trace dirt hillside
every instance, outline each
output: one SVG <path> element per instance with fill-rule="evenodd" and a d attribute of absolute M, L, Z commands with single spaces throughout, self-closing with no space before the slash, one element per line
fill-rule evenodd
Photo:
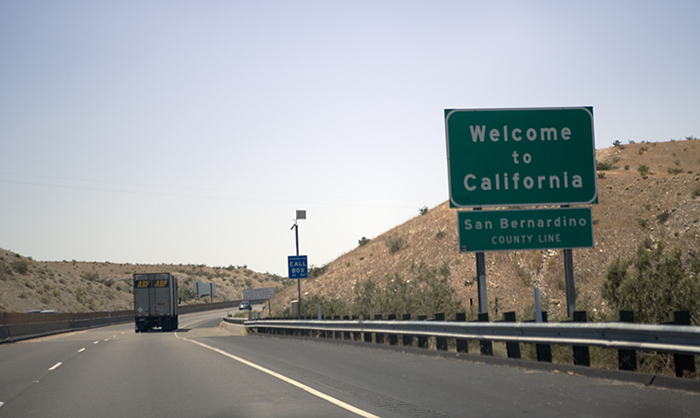
<path fill-rule="evenodd" d="M 32 309 L 55 309 L 62 312 L 111 311 L 133 309 L 132 277 L 133 273 L 171 272 L 178 277 L 180 288 L 186 287 L 192 289 L 194 280 L 199 280 L 204 283 L 215 283 L 216 287 L 214 302 L 242 299 L 243 288 L 275 287 L 280 290 L 286 285 L 290 285 L 291 281 L 270 273 L 257 273 L 244 266 L 210 267 L 203 265 L 148 265 L 69 261 L 39 262 L 19 254 L 0 249 L 0 311 L 13 312 L 27 312 Z M 194 298 L 187 300 L 186 304 L 210 302 L 211 298 L 207 296 L 200 299 Z"/>
<path fill-rule="evenodd" d="M 573 250 L 577 307 L 599 317 L 611 313 L 606 307 L 600 291 L 607 267 L 616 258 L 631 258 L 640 244 L 649 239 L 655 242 L 663 241 L 668 247 L 681 246 L 685 260 L 695 256 L 700 246 L 700 140 L 689 140 L 658 143 L 621 144 L 597 151 L 599 204 L 592 205 L 594 229 L 594 248 Z M 317 294 L 352 299 L 354 287 L 366 280 L 385 281 L 387 276 L 397 273 L 407 278 L 412 264 L 422 262 L 437 267 L 447 263 L 450 268 L 452 285 L 467 312 L 478 310 L 475 255 L 458 253 L 457 211 L 446 202 L 436 207 L 350 251 L 327 265 L 325 273 L 318 278 L 302 281 L 302 298 Z M 565 316 L 566 310 L 563 257 L 561 250 L 485 253 L 489 312 L 497 318 L 509 310 L 527 314 L 534 311 L 533 286 L 539 286 L 543 295 L 545 307 L 553 318 Z M 281 310 L 297 297 L 296 285 L 277 296 L 275 303 Z M 404 240 L 401 249 L 392 254 L 388 246 L 398 238 Z"/>
<path fill-rule="evenodd" d="M 597 151 L 599 203 L 592 206 L 595 248 L 574 251 L 574 266 L 578 308 L 600 316 L 610 313 L 601 297 L 600 289 L 609 264 L 617 257 L 630 258 L 644 240 L 663 241 L 668 247 L 681 246 L 685 260 L 695 257 L 700 245 L 700 140 L 690 139 L 672 142 L 625 144 Z M 141 265 L 68 261 L 38 262 L 26 256 L 0 249 L 0 311 L 26 312 L 31 309 L 57 309 L 63 312 L 75 312 L 129 309 L 132 305 L 131 275 L 136 272 L 171 272 L 177 274 L 183 285 L 191 287 L 193 280 L 216 283 L 217 293 L 216 301 L 241 299 L 244 288 L 276 287 L 276 298 L 272 303 L 273 312 L 285 309 L 297 295 L 296 285 L 280 276 L 253 272 L 244 266 L 212 267 L 201 265 Z M 302 298 L 316 294 L 352 300 L 355 286 L 366 280 L 383 282 L 389 274 L 409 277 L 412 264 L 423 262 L 430 266 L 449 266 L 452 285 L 466 312 L 475 311 L 477 303 L 475 255 L 458 253 L 457 213 L 446 202 L 402 224 L 341 256 L 324 267 L 324 273 L 316 278 L 302 281 Z M 486 253 L 489 310 L 495 319 L 505 311 L 533 312 L 533 286 L 541 287 L 545 306 L 552 318 L 565 316 L 564 272 L 562 251 L 552 250 Z M 402 242 L 399 251 L 390 251 L 388 244 Z M 193 299 L 187 303 L 204 303 Z"/>

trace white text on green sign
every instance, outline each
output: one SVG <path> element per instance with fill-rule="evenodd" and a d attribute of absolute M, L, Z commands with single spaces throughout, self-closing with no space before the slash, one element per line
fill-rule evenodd
<path fill-rule="evenodd" d="M 545 108 L 541 109 L 445 110 L 450 197 L 452 207 L 507 206 L 554 204 L 587 204 L 595 202 L 597 194 L 592 108 Z"/>
<path fill-rule="evenodd" d="M 513 250 L 589 248 L 593 247 L 593 234 L 591 214 L 591 208 L 561 208 L 558 209 L 508 210 L 490 211 L 468 211 L 458 212 L 460 252 L 479 252 Z"/>

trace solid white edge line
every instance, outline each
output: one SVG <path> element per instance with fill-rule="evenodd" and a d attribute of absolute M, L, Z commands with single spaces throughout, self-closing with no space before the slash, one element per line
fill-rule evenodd
<path fill-rule="evenodd" d="M 181 337 L 175 333 L 176 338 L 199 345 L 251 367 L 299 388 L 311 394 L 329 402 L 358 415 L 367 418 L 381 418 L 378 416 L 348 404 L 303 384 L 285 376 L 246 360 L 216 348 L 197 341 L 192 340 L 187 338 Z"/>
<path fill-rule="evenodd" d="M 50 371 L 52 371 L 56 369 L 62 365 L 62 363 L 60 362 L 56 363 L 55 365 L 48 369 Z"/>

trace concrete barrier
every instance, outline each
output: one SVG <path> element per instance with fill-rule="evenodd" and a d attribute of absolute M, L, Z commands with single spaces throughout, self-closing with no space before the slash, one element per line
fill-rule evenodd
<path fill-rule="evenodd" d="M 128 315 L 124 315 L 124 311 L 119 311 L 120 315 L 116 316 L 84 319 L 67 319 L 56 320 L 55 314 L 30 314 L 29 318 L 55 319 L 51 321 L 27 323 L 15 323 L 0 325 L 0 344 L 13 342 L 58 334 L 122 323 L 134 322 L 133 314 L 129 311 Z M 231 301 L 209 304 L 203 304 L 183 306 L 179 307 L 179 314 L 182 314 L 237 307 L 240 301 Z M 81 314 L 73 314 L 71 315 L 81 316 Z M 68 316 L 72 314 L 64 314 Z"/>

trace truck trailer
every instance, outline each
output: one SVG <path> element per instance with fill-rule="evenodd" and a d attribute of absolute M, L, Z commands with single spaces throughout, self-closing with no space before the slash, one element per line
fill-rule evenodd
<path fill-rule="evenodd" d="M 154 328 L 160 327 L 162 331 L 173 331 L 178 329 L 178 292 L 177 279 L 169 273 L 156 273 L 140 274 L 133 274 L 134 286 L 134 301 L 135 333 L 146 332 Z"/>

